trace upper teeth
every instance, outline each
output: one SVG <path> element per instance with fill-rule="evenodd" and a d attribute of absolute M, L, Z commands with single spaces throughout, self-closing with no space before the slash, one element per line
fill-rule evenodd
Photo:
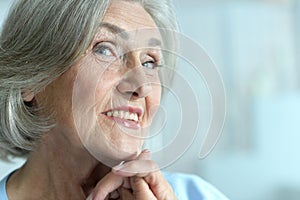
<path fill-rule="evenodd" d="M 110 117 L 116 117 L 125 119 L 130 120 L 136 121 L 136 123 L 139 119 L 138 114 L 136 113 L 132 113 L 125 111 L 110 111 L 109 113 L 108 111 L 106 115 Z"/>

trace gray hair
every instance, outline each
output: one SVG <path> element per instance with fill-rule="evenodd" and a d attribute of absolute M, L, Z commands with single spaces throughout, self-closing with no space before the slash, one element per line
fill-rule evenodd
<path fill-rule="evenodd" d="M 18 0 L 12 7 L 4 24 L 0 38 L 0 157 L 5 159 L 8 155 L 17 156 L 27 156 L 30 151 L 34 150 L 37 143 L 43 134 L 50 130 L 54 125 L 51 115 L 43 114 L 41 108 L 33 103 L 23 102 L 24 92 L 29 91 L 37 93 L 47 86 L 70 68 L 73 64 L 79 60 L 81 55 L 85 53 L 93 39 L 99 26 L 99 22 L 103 17 L 110 3 L 110 0 Z M 132 0 L 141 4 L 152 17 L 159 28 L 177 30 L 176 20 L 170 0 Z M 174 34 L 166 44 L 166 49 L 173 49 L 176 45 L 176 39 Z M 162 31 L 162 36 L 169 33 Z"/>

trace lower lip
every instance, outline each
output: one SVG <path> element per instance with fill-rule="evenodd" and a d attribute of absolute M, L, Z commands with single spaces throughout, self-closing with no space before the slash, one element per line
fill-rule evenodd
<path fill-rule="evenodd" d="M 126 128 L 137 130 L 140 129 L 140 124 L 137 122 L 133 121 L 120 118 L 116 117 L 110 117 L 106 115 L 105 116 L 112 120 L 116 122 L 120 125 L 121 125 Z"/>

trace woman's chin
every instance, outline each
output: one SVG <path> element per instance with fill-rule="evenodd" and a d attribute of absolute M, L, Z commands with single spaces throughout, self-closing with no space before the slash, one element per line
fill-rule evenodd
<path fill-rule="evenodd" d="M 142 149 L 142 145 L 137 146 L 133 146 L 135 147 L 129 145 L 126 147 L 125 148 L 123 144 L 122 146 L 119 146 L 119 149 L 116 145 L 113 149 L 112 146 L 111 146 L 105 149 L 102 148 L 102 149 L 95 150 L 91 152 L 90 150 L 90 152 L 98 161 L 106 165 L 107 166 L 111 167 L 115 166 L 124 161 L 128 161 L 136 159 L 139 155 Z M 99 153 L 94 153 L 97 152 Z"/>
<path fill-rule="evenodd" d="M 141 151 L 142 147 L 138 147 L 134 148 L 120 149 L 117 150 L 116 154 L 113 155 L 113 157 L 120 161 L 126 161 L 133 160 L 137 158 Z"/>

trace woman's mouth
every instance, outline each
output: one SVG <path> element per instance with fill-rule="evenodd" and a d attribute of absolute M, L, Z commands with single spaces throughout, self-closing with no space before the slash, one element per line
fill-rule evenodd
<path fill-rule="evenodd" d="M 107 112 L 106 116 L 107 115 L 109 117 L 113 117 L 129 120 L 137 122 L 139 121 L 139 118 L 137 113 L 132 113 L 120 110 L 121 111 L 114 110 L 116 111 L 111 111 Z"/>
<path fill-rule="evenodd" d="M 102 112 L 106 117 L 116 122 L 120 125 L 124 126 L 124 127 L 137 130 L 138 128 L 139 130 L 141 126 L 140 123 L 142 118 L 143 110 L 139 108 L 134 107 L 130 107 L 126 106 L 127 107 L 121 107 L 112 109 L 108 111 Z"/>

